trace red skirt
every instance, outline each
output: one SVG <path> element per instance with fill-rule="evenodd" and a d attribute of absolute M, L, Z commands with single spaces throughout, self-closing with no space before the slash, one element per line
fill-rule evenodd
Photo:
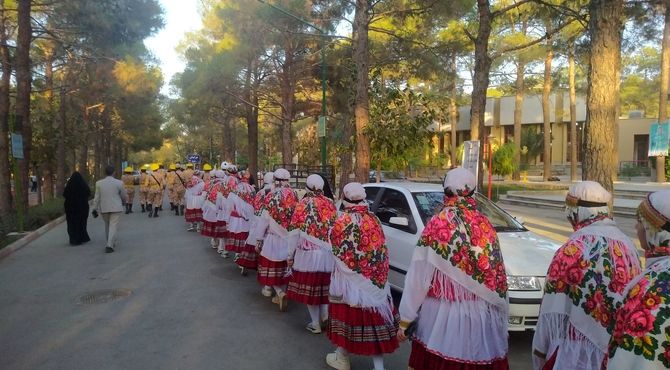
<path fill-rule="evenodd" d="M 201 222 L 202 220 L 202 210 L 200 209 L 186 209 L 184 214 L 186 223 L 187 222 Z"/>
<path fill-rule="evenodd" d="M 214 238 L 224 238 L 226 235 L 226 225 L 225 221 L 220 221 L 214 222 L 204 221 L 201 233 L 204 236 Z"/>
<path fill-rule="evenodd" d="M 241 253 L 243 249 L 246 244 L 246 240 L 248 237 L 249 233 L 247 232 L 236 233 L 228 232 L 226 241 L 225 250 L 230 252 Z"/>
<path fill-rule="evenodd" d="M 301 303 L 309 305 L 314 305 L 329 304 L 329 289 L 331 272 L 303 272 L 294 270 L 290 276 L 287 291 L 287 297 L 292 300 Z"/>
<path fill-rule="evenodd" d="M 461 362 L 454 359 L 448 359 L 430 351 L 419 341 L 413 339 L 409 363 L 409 369 L 414 370 L 509 370 L 508 361 L 506 357 L 502 359 L 495 359 L 490 363 L 486 364 Z"/>
<path fill-rule="evenodd" d="M 258 268 L 257 279 L 260 284 L 266 286 L 277 286 L 286 285 L 289 279 L 285 276 L 287 271 L 287 261 L 272 261 L 260 255 L 258 257 Z"/>
<path fill-rule="evenodd" d="M 353 307 L 346 304 L 332 303 L 329 306 L 329 317 L 327 333 L 328 337 L 333 344 L 357 355 L 380 355 L 394 352 L 399 346 L 397 338 L 398 322 L 397 313 L 394 318 L 394 323 L 387 323 L 380 314 L 368 309 Z"/>
<path fill-rule="evenodd" d="M 245 244 L 240 253 L 236 262 L 238 266 L 243 267 L 247 269 L 256 270 L 258 266 L 258 255 L 255 250 L 255 246 L 249 244 Z"/>

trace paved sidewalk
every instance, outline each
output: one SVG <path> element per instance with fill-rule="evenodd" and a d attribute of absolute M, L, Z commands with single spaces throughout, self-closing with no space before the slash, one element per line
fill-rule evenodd
<path fill-rule="evenodd" d="M 185 233 L 183 219 L 166 211 L 157 219 L 151 219 L 136 210 L 134 214 L 122 216 L 118 250 L 112 254 L 104 254 L 104 229 L 101 219 L 89 219 L 89 231 L 93 241 L 87 245 L 76 247 L 67 246 L 65 222 L 0 263 L 0 369 L 270 369 L 327 369 L 324 356 L 333 349 L 325 335 L 313 335 L 304 329 L 308 316 L 305 307 L 290 303 L 288 313 L 282 313 L 266 298 L 262 297 L 254 273 L 242 278 L 232 260 L 221 259 L 209 246 L 207 240 L 194 233 Z M 530 369 L 530 333 L 511 335 L 513 352 L 510 367 L 514 369 Z M 104 289 L 130 289 L 130 296 L 106 303 L 84 304 L 77 302 L 80 296 Z M 406 343 L 385 361 L 387 369 L 406 369 L 410 346 Z M 372 364 L 369 358 L 353 357 L 353 369 L 370 369 Z"/>

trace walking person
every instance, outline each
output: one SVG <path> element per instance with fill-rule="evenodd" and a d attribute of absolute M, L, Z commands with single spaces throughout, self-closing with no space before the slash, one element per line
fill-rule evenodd
<path fill-rule="evenodd" d="M 124 205 L 128 200 L 126 192 L 122 181 L 115 179 L 113 175 L 115 171 L 113 166 L 108 165 L 105 169 L 106 178 L 96 182 L 94 202 L 94 217 L 101 213 L 105 225 L 106 243 L 105 253 L 110 253 L 114 252 L 119 220 L 124 209 Z"/>
<path fill-rule="evenodd" d="M 388 283 L 389 258 L 384 236 L 380 221 L 369 209 L 365 201 L 366 193 L 361 183 L 348 183 L 343 190 L 343 212 L 336 220 L 330 234 L 330 240 L 336 263 L 331 278 L 329 292 L 329 317 L 327 331 L 328 338 L 338 348 L 326 356 L 326 363 L 337 370 L 350 370 L 349 354 L 372 356 L 375 370 L 384 370 L 383 354 L 393 353 L 399 346 L 397 336 L 398 319 L 395 313 Z"/>
<path fill-rule="evenodd" d="M 222 170 L 214 170 L 212 179 L 204 184 L 206 184 L 203 191 L 204 195 L 204 201 L 202 205 L 202 211 L 203 225 L 201 231 L 201 235 L 210 238 L 210 246 L 216 250 L 219 244 L 219 239 L 225 237 L 225 222 L 219 220 L 218 218 L 221 193 L 222 182 L 225 175 Z"/>
<path fill-rule="evenodd" d="M 91 192 L 90 188 L 81 174 L 75 171 L 70 177 L 67 182 L 64 189 L 63 196 L 65 198 L 64 205 L 65 214 L 66 214 L 67 229 L 70 245 L 76 246 L 91 241 L 87 231 L 87 221 L 89 213 L 89 200 L 91 196 Z"/>
<path fill-rule="evenodd" d="M 184 209 L 185 205 L 184 199 L 186 188 L 186 182 L 190 180 L 190 178 L 186 178 L 180 166 L 178 166 L 173 173 L 172 181 L 173 182 L 167 185 L 172 189 L 173 195 L 172 201 L 174 205 L 175 216 L 184 216 Z"/>
<path fill-rule="evenodd" d="M 160 166 L 157 164 L 151 164 L 151 173 L 149 173 L 145 180 L 145 186 L 148 190 L 148 204 L 147 209 L 149 218 L 159 217 L 159 209 L 161 208 L 163 201 L 165 185 L 165 181 L 163 171 L 160 171 Z"/>
<path fill-rule="evenodd" d="M 187 184 L 187 188 L 185 196 L 186 202 L 185 220 L 189 225 L 188 231 L 199 231 L 198 223 L 202 222 L 202 205 L 204 200 L 203 191 L 205 183 L 199 176 L 200 174 L 196 172 L 192 175 Z"/>
<path fill-rule="evenodd" d="M 256 246 L 264 241 L 256 239 L 257 234 L 254 230 L 258 227 L 259 220 L 264 206 L 266 197 L 272 192 L 273 186 L 273 172 L 267 172 L 263 177 L 264 187 L 256 193 L 252 204 L 254 208 L 254 215 L 250 220 L 250 228 L 249 235 L 241 252 L 236 262 L 241 269 L 241 273 L 244 277 L 247 269 L 257 270 L 258 262 L 258 254 L 256 251 Z M 263 287 L 263 294 L 267 296 L 271 296 L 271 287 Z"/>
<path fill-rule="evenodd" d="M 405 281 L 405 286 L 399 308 L 401 320 L 398 339 L 403 342 L 408 335 L 407 330 L 411 326 L 417 329 L 412 337 L 409 367 L 415 370 L 438 370 L 461 369 L 484 370 L 509 370 L 507 357 L 508 351 L 508 327 L 507 278 L 496 231 L 487 218 L 478 211 L 475 197 L 476 179 L 470 171 L 461 167 L 448 171 L 443 184 L 445 193 L 444 208 L 428 222 L 415 248 Z"/>
<path fill-rule="evenodd" d="M 289 243 L 288 266 L 291 270 L 287 292 L 288 299 L 307 305 L 311 321 L 305 328 L 316 335 L 322 332 L 321 325 L 328 319 L 328 308 L 330 277 L 335 264 L 329 237 L 329 232 L 337 217 L 337 211 L 332 200 L 324 195 L 324 179 L 318 175 L 314 174 L 307 177 L 306 182 L 306 193 L 296 206 L 291 219 Z"/>
<path fill-rule="evenodd" d="M 122 176 L 122 181 L 127 194 L 127 201 L 125 205 L 125 213 L 127 214 L 132 213 L 132 209 L 135 191 L 134 178 L 132 173 L 133 171 L 132 167 L 129 166 L 124 169 L 124 173 Z"/>
<path fill-rule="evenodd" d="M 237 258 L 244 248 L 247 239 L 249 235 L 250 223 L 254 215 L 254 209 L 253 204 L 255 196 L 255 192 L 253 187 L 249 182 L 250 175 L 248 171 L 240 171 L 239 174 L 240 181 L 234 190 L 229 193 L 226 204 L 225 219 L 227 223 L 227 234 L 225 249 L 228 252 L 235 252 Z"/>
<path fill-rule="evenodd" d="M 141 207 L 141 212 L 144 213 L 149 210 L 148 195 L 149 191 L 148 184 L 148 178 L 147 169 L 148 165 L 143 165 L 140 170 L 139 187 L 139 200 Z"/>
<path fill-rule="evenodd" d="M 290 186 L 290 174 L 286 169 L 279 168 L 274 173 L 275 188 L 266 198 L 258 224 L 254 232 L 258 233 L 255 239 L 263 242 L 257 244 L 256 250 L 259 254 L 257 280 L 263 286 L 262 295 L 268 296 L 266 287 L 272 287 L 276 295 L 271 301 L 278 305 L 280 311 L 284 312 L 287 308 L 286 286 L 288 282 L 287 272 L 288 246 L 288 227 L 295 207 L 298 201 L 296 193 Z"/>
<path fill-rule="evenodd" d="M 646 370 L 670 368 L 670 298 L 670 190 L 663 190 L 651 194 L 639 205 L 637 213 L 638 223 L 636 227 L 638 238 L 645 253 L 646 269 L 629 284 L 623 294 L 623 301 L 614 302 L 620 306 L 615 317 L 615 323 L 609 347 L 609 358 L 606 364 L 608 370 Z"/>
<path fill-rule="evenodd" d="M 621 232 L 610 215 L 608 204 L 611 200 L 611 194 L 595 181 L 584 181 L 571 186 L 566 197 L 566 209 L 567 217 L 575 231 L 564 245 L 557 250 L 548 269 L 540 313 L 533 340 L 533 364 L 535 369 L 580 370 L 599 370 L 607 351 L 615 316 L 614 301 L 621 301 L 627 284 L 641 272 L 639 260 L 635 246 L 629 238 Z"/>

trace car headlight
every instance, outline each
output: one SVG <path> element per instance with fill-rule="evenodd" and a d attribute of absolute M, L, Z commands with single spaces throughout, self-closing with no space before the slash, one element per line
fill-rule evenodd
<path fill-rule="evenodd" d="M 509 290 L 522 291 L 534 291 L 543 290 L 539 278 L 532 276 L 507 276 L 507 282 Z"/>

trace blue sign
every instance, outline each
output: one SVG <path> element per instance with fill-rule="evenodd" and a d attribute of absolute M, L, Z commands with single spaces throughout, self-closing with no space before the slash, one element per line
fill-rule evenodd
<path fill-rule="evenodd" d="M 11 133 L 11 138 L 12 156 L 16 159 L 24 159 L 23 142 L 21 134 Z"/>
<path fill-rule="evenodd" d="M 187 156 L 187 158 L 188 162 L 193 163 L 200 163 L 201 157 L 200 159 L 200 155 L 195 154 L 191 154 Z"/>
<path fill-rule="evenodd" d="M 667 156 L 668 154 L 670 138 L 670 123 L 666 122 L 664 123 L 656 123 L 651 125 L 650 130 L 650 140 L 648 156 L 650 157 Z"/>

